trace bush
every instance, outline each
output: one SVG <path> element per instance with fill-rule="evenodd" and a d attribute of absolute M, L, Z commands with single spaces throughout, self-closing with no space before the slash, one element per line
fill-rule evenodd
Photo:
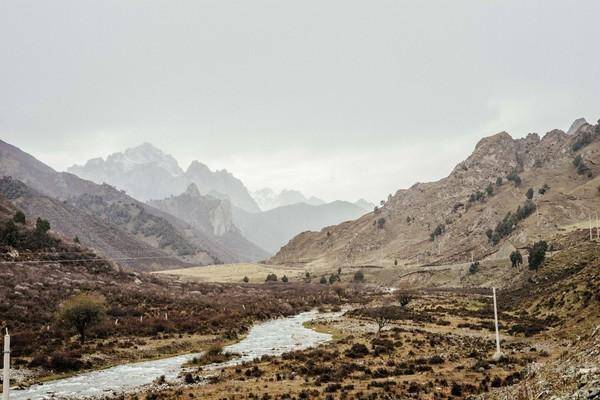
<path fill-rule="evenodd" d="M 528 259 L 529 268 L 533 270 L 537 270 L 542 263 L 544 262 L 546 253 L 548 246 L 546 241 L 537 241 L 532 247 L 529 251 L 529 261 Z"/>
<path fill-rule="evenodd" d="M 327 284 L 327 282 L 328 282 L 326 277 L 324 275 L 323 277 L 321 277 L 319 282 L 321 283 L 319 284 Z"/>
<path fill-rule="evenodd" d="M 513 268 L 518 266 L 522 264 L 523 263 L 523 259 L 521 254 L 517 249 L 510 254 L 510 258 L 511 262 Z"/>
<path fill-rule="evenodd" d="M 442 224 L 438 224 L 438 225 L 430 235 L 430 240 L 433 241 L 434 241 L 437 236 L 441 236 L 445 231 L 445 226 Z"/>
<path fill-rule="evenodd" d="M 18 210 L 13 217 L 13 219 L 14 223 L 23 224 L 27 223 L 26 222 L 26 218 L 25 215 L 22 211 Z"/>
<path fill-rule="evenodd" d="M 411 297 L 405 295 L 401 295 L 398 297 L 398 301 L 401 307 L 406 307 L 410 302 L 412 300 Z"/>
<path fill-rule="evenodd" d="M 490 196 L 492 196 L 494 192 L 494 188 L 492 184 L 490 182 L 486 188 L 485 190 L 487 195 Z"/>
<path fill-rule="evenodd" d="M 538 192 L 540 195 L 544 195 L 550 188 L 550 186 L 549 185 L 545 183 L 538 191 Z"/>
<path fill-rule="evenodd" d="M 356 272 L 355 273 L 353 279 L 356 282 L 364 282 L 364 273 L 362 271 L 358 271 Z"/>
<path fill-rule="evenodd" d="M 534 192 L 533 188 L 529 188 L 526 193 L 526 197 L 529 201 L 530 200 L 533 198 Z"/>
<path fill-rule="evenodd" d="M 469 267 L 469 272 L 470 274 L 474 274 L 479 271 L 480 264 L 477 260 L 476 262 L 471 263 Z"/>
<path fill-rule="evenodd" d="M 329 284 L 334 284 L 335 282 L 340 280 L 338 275 L 334 274 L 331 274 L 328 281 L 329 281 Z"/>
<path fill-rule="evenodd" d="M 289 280 L 287 276 L 285 275 L 283 275 L 283 277 L 281 279 L 282 282 L 287 283 Z"/>
<path fill-rule="evenodd" d="M 580 175 L 586 175 L 589 177 L 593 176 L 590 169 L 587 165 L 583 159 L 582 155 L 577 155 L 573 161 L 573 164 L 576 168 L 577 173 Z"/>
<path fill-rule="evenodd" d="M 73 296 L 67 299 L 60 307 L 57 316 L 60 321 L 75 329 L 79 335 L 81 344 L 84 344 L 87 331 L 91 326 L 100 322 L 106 310 L 105 301 L 103 297 L 95 294 L 91 294 L 81 293 Z"/>
<path fill-rule="evenodd" d="M 364 344 L 356 343 L 354 344 L 353 344 L 351 348 L 346 351 L 346 356 L 352 358 L 361 358 L 369 354 L 369 350 L 368 349 Z"/>
<path fill-rule="evenodd" d="M 249 282 L 249 278 L 246 276 L 244 276 L 243 281 L 243 282 L 248 283 Z"/>
<path fill-rule="evenodd" d="M 495 182 L 497 187 L 501 186 L 503 182 L 503 181 L 502 177 L 497 177 L 496 182 Z"/>
<path fill-rule="evenodd" d="M 517 171 L 513 171 L 506 177 L 508 181 L 509 181 L 513 182 L 516 187 L 520 186 L 522 182 L 521 178 L 520 177 L 516 172 Z"/>
<path fill-rule="evenodd" d="M 272 273 L 268 274 L 265 280 L 265 282 L 276 282 L 278 279 L 276 274 Z"/>
<path fill-rule="evenodd" d="M 377 226 L 379 229 L 383 229 L 384 226 L 386 221 L 385 218 L 382 217 L 377 220 Z"/>
<path fill-rule="evenodd" d="M 50 224 L 47 220 L 38 217 L 36 221 L 36 233 L 41 234 L 45 234 L 51 229 Z"/>

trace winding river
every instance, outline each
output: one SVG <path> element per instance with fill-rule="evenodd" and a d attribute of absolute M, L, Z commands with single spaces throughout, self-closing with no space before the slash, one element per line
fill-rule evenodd
<path fill-rule="evenodd" d="M 25 399 L 78 398 L 96 397 L 129 391 L 151 383 L 163 374 L 167 380 L 175 380 L 182 369 L 182 365 L 199 354 L 188 354 L 157 360 L 120 365 L 103 370 L 90 372 L 63 379 L 47 382 L 43 384 L 34 385 L 24 390 L 11 390 L 11 398 L 16 400 Z M 332 335 L 317 332 L 303 327 L 304 323 L 316 319 L 337 317 L 342 313 L 330 313 L 320 314 L 316 311 L 309 311 L 289 317 L 267 321 L 253 326 L 247 336 L 239 342 L 226 347 L 225 351 L 239 353 L 240 357 L 226 363 L 207 366 L 205 368 L 217 368 L 236 364 L 266 355 L 279 355 L 285 352 L 312 347 L 330 340 Z"/>

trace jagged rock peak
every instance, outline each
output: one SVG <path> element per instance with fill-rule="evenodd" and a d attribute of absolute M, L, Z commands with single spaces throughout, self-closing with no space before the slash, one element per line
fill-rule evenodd
<path fill-rule="evenodd" d="M 189 184 L 184 194 L 193 197 L 200 197 L 202 196 L 196 184 L 194 183 L 190 183 L 192 184 Z"/>
<path fill-rule="evenodd" d="M 585 118 L 582 117 L 575 120 L 571 125 L 567 132 L 568 135 L 572 135 L 576 133 L 582 126 L 587 125 L 588 125 L 588 123 Z"/>
<path fill-rule="evenodd" d="M 513 137 L 508 133 L 504 131 L 498 133 L 481 139 L 476 145 L 475 150 L 477 151 L 478 149 L 493 145 L 500 144 L 508 142 L 513 142 Z"/>

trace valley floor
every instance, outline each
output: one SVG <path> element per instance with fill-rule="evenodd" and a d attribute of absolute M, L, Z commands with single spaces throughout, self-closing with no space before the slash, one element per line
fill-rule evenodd
<path fill-rule="evenodd" d="M 177 384 L 171 388 L 147 393 L 146 398 L 182 399 L 186 398 L 219 399 L 392 399 L 408 398 L 429 399 L 464 398 L 481 395 L 499 397 L 510 386 L 531 378 L 532 366 L 551 365 L 559 361 L 562 354 L 571 351 L 574 341 L 555 335 L 555 330 L 538 320 L 505 310 L 500 313 L 503 358 L 496 361 L 492 357 L 495 351 L 491 302 L 489 294 L 477 290 L 425 291 L 403 293 L 413 298 L 406 308 L 395 304 L 382 306 L 378 300 L 367 307 L 357 307 L 340 318 L 310 326 L 315 330 L 332 333 L 334 341 L 314 349 L 288 353 L 276 358 L 268 357 L 238 366 L 224 369 L 216 373 L 198 368 L 193 375 L 198 384 L 182 386 Z M 391 306 L 393 322 L 388 322 L 379 334 L 377 324 L 369 310 Z M 600 372 L 592 369 L 591 380 L 600 379 Z M 398 295 L 388 295 L 384 300 L 393 300 Z"/>

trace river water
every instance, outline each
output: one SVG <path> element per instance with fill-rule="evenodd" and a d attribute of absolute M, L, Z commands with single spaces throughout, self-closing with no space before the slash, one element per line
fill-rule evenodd
<path fill-rule="evenodd" d="M 103 370 L 85 373 L 67 378 L 32 386 L 24 390 L 11 390 L 11 399 L 19 400 L 24 399 L 80 398 L 95 397 L 128 391 L 149 384 L 162 375 L 168 380 L 175 380 L 182 369 L 182 365 L 200 354 L 189 354 L 157 360 L 120 365 Z M 224 351 L 239 353 L 240 357 L 222 364 L 215 364 L 203 367 L 206 369 L 213 369 L 236 364 L 266 355 L 279 355 L 285 352 L 312 347 L 330 340 L 331 335 L 316 332 L 303 326 L 305 322 L 317 319 L 337 317 L 342 313 L 330 313 L 320 314 L 316 311 L 309 311 L 289 317 L 267 321 L 253 326 L 248 335 L 238 343 L 226 347 Z"/>

